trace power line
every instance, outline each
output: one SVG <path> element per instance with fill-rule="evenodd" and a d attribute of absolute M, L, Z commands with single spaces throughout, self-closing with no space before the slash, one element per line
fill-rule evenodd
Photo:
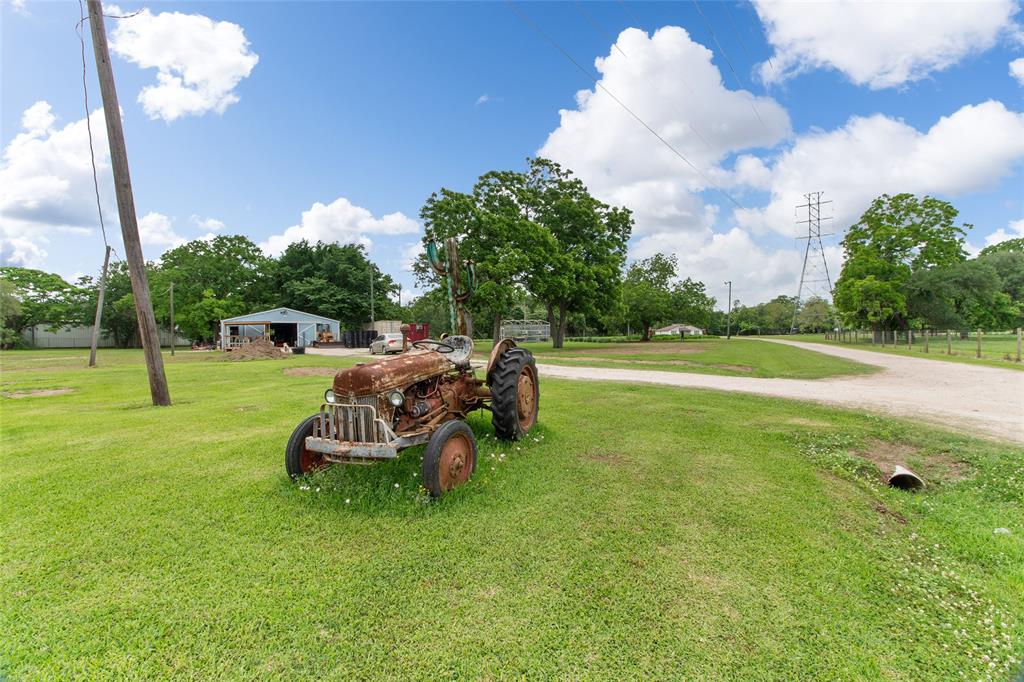
<path fill-rule="evenodd" d="M 733 66 L 731 61 L 718 39 L 709 20 L 701 8 L 698 0 L 692 0 L 695 7 L 705 23 L 715 44 L 718 48 L 729 69 L 733 75 L 741 89 L 746 88 Z M 756 97 L 751 93 L 751 99 L 749 103 L 755 115 L 766 131 L 770 133 L 756 106 Z"/>
<path fill-rule="evenodd" d="M 618 3 L 637 25 L 637 28 L 641 28 L 642 23 L 639 19 L 628 6 L 624 0 L 618 0 Z"/>
<path fill-rule="evenodd" d="M 519 9 L 514 0 L 505 0 L 516 14 L 536 32 L 560 52 L 579 70 L 594 82 L 595 86 L 603 91 L 636 120 L 675 155 L 689 166 L 721 194 L 739 208 L 745 208 L 740 203 L 716 183 L 680 152 L 605 86 L 601 83 L 600 79 L 583 66 L 574 58 L 558 43 L 544 32 L 541 28 Z"/>
<path fill-rule="evenodd" d="M 628 59 L 628 57 L 618 45 L 618 40 L 608 34 L 607 30 L 600 26 L 594 17 L 584 9 L 581 0 L 577 0 L 573 3 L 579 14 L 584 17 L 599 34 L 602 34 L 606 37 L 612 39 L 612 45 L 623 57 Z"/>
<path fill-rule="evenodd" d="M 92 133 L 90 120 L 91 116 L 88 99 L 86 51 L 84 38 L 81 28 L 86 19 L 82 0 L 79 0 L 80 10 L 80 20 L 76 25 L 76 32 L 79 38 L 81 47 L 82 75 L 85 115 L 95 196 L 102 236 L 105 247 L 110 248 L 106 235 L 102 207 L 98 185 L 98 176 L 96 166 Z"/>

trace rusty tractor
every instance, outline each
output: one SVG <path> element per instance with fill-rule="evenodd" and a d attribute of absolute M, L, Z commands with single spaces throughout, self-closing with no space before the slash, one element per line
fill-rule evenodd
<path fill-rule="evenodd" d="M 508 338 L 492 347 L 484 380 L 478 378 L 472 364 L 473 340 L 465 334 L 407 342 L 407 326 L 403 326 L 403 353 L 338 371 L 319 411 L 299 424 L 287 443 L 285 457 L 287 473 L 294 478 L 333 464 L 367 464 L 394 459 L 405 448 L 426 443 L 422 464 L 422 484 L 434 498 L 467 481 L 477 466 L 477 447 L 474 434 L 465 420 L 470 411 L 489 409 L 497 438 L 513 441 L 523 438 L 538 420 L 539 384 L 535 360 L 529 351 Z M 464 317 L 459 305 L 468 293 L 454 284 L 459 280 L 454 240 L 447 241 L 447 260 L 438 259 L 436 249 L 428 248 L 432 264 L 447 277 L 453 328 L 464 332 Z"/>

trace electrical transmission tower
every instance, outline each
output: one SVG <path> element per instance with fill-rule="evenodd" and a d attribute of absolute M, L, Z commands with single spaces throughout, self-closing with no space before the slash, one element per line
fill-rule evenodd
<path fill-rule="evenodd" d="M 798 331 L 797 318 L 801 305 L 809 299 L 815 297 L 828 302 L 832 296 L 832 285 L 823 248 L 822 237 L 829 236 L 834 233 L 821 233 L 821 224 L 822 220 L 832 220 L 831 216 L 821 217 L 821 205 L 830 204 L 832 200 L 822 201 L 823 191 L 804 194 L 806 203 L 796 207 L 797 211 L 807 208 L 807 218 L 796 222 L 800 225 L 807 224 L 807 236 L 799 238 L 807 240 L 800 282 L 796 299 L 791 327 L 791 333 Z"/>

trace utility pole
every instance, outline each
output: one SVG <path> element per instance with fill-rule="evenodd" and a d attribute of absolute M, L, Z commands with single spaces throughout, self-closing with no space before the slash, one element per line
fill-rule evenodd
<path fill-rule="evenodd" d="M 110 59 L 101 0 L 88 0 L 90 26 L 107 130 L 118 210 L 142 345 L 144 350 L 153 405 L 169 406 L 171 401 L 160 349 L 157 327 L 153 311 L 143 253 L 140 241 L 120 111 Z"/>
<path fill-rule="evenodd" d="M 99 333 L 100 333 L 102 310 L 104 303 L 106 285 L 108 273 L 109 260 L 112 249 L 108 244 L 105 250 L 105 254 L 98 294 L 97 305 L 92 333 L 91 341 L 90 356 L 88 366 L 95 367 Z"/>
<path fill-rule="evenodd" d="M 820 191 L 804 194 L 807 204 L 796 206 L 797 210 L 807 208 L 807 219 L 796 222 L 807 225 L 807 235 L 799 239 L 807 239 L 799 287 L 795 303 L 790 334 L 798 332 L 797 318 L 802 302 L 813 296 L 827 302 L 832 297 L 832 285 L 823 249 L 822 236 L 829 236 L 833 233 L 821 234 L 821 220 L 831 220 L 832 217 L 821 217 L 821 204 L 830 204 L 832 200 L 822 201 L 821 196 L 825 193 Z M 834 329 L 836 325 L 830 321 L 830 326 Z"/>
<path fill-rule="evenodd" d="M 176 335 L 174 317 L 174 283 L 171 281 L 169 289 L 169 311 L 171 335 L 171 356 L 175 355 L 175 340 Z"/>
<path fill-rule="evenodd" d="M 731 311 L 733 307 L 731 289 L 732 291 L 732 280 L 724 282 L 729 286 L 728 292 L 727 315 L 727 340 L 731 339 Z"/>

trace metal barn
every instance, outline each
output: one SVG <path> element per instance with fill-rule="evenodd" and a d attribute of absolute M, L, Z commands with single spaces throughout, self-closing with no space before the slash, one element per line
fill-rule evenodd
<path fill-rule="evenodd" d="M 220 349 L 225 350 L 238 347 L 260 337 L 270 337 L 277 346 L 286 343 L 291 347 L 305 347 L 320 339 L 337 340 L 340 336 L 340 321 L 313 314 L 283 307 L 220 320 Z"/>

